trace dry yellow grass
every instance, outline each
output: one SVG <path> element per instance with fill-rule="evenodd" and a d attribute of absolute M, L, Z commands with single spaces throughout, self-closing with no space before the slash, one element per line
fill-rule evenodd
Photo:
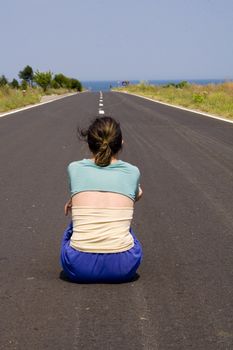
<path fill-rule="evenodd" d="M 30 88 L 29 86 L 25 93 L 21 90 L 19 89 L 15 89 L 11 88 L 7 85 L 6 85 L 2 87 L 0 87 L 0 113 L 3 112 L 33 104 L 39 103 L 43 95 L 49 95 L 53 94 L 60 95 L 69 92 L 69 90 L 64 88 L 56 89 L 48 89 L 45 94 L 41 88 Z"/>
<path fill-rule="evenodd" d="M 221 84 L 211 84 L 205 85 L 187 84 L 182 88 L 178 88 L 174 86 L 148 85 L 143 84 L 135 85 L 130 85 L 127 87 L 121 88 L 118 90 L 122 90 L 151 98 L 157 100 L 170 103 L 175 105 L 182 106 L 193 109 L 233 119 L 233 82 L 226 82 Z"/>

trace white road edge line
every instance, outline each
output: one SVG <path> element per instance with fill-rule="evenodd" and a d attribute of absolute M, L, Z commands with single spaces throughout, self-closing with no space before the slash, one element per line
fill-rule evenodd
<path fill-rule="evenodd" d="M 27 110 L 28 109 L 33 108 L 49 103 L 54 102 L 63 98 L 64 98 L 75 95 L 76 94 L 81 94 L 80 93 L 75 93 L 77 92 L 64 96 L 59 97 L 53 100 L 42 102 L 36 104 L 23 107 L 16 110 L 10 111 L 3 114 L 0 113 L 0 118 L 11 114 L 17 113 L 21 111 Z"/>
<path fill-rule="evenodd" d="M 170 104 L 168 103 L 163 102 L 156 100 L 143 96 L 132 93 L 130 93 L 123 91 L 114 91 L 113 89 L 113 93 L 114 92 L 122 93 L 135 96 L 145 99 L 146 99 L 150 101 L 165 105 L 171 107 L 183 110 L 197 114 L 205 116 L 216 119 L 230 123 L 233 123 L 233 120 L 226 119 L 220 116 L 217 116 L 203 112 L 198 111 L 194 110 L 179 106 Z"/>

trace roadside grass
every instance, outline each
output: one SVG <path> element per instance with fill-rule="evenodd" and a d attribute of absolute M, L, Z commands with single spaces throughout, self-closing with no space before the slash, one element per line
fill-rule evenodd
<path fill-rule="evenodd" d="M 60 95 L 65 94 L 71 92 L 77 92 L 77 90 L 70 90 L 66 88 L 61 88 L 57 89 L 53 88 L 49 88 L 45 93 L 43 91 L 43 95 Z"/>
<path fill-rule="evenodd" d="M 15 89 L 11 88 L 7 85 L 0 87 L 0 113 L 3 112 L 33 104 L 39 103 L 41 100 L 42 96 L 47 95 L 59 95 L 64 94 L 70 92 L 74 92 L 74 90 L 69 90 L 64 88 L 54 89 L 50 88 L 45 92 L 40 88 L 30 88 L 29 86 L 25 93 L 21 90 L 19 89 Z"/>
<path fill-rule="evenodd" d="M 160 101 L 201 111 L 225 117 L 233 120 L 233 82 L 226 82 L 221 84 L 210 84 L 206 85 L 186 84 L 183 88 L 178 88 L 174 86 L 162 85 L 145 85 L 147 84 L 130 85 L 125 87 L 113 89 L 117 91 L 125 91 L 154 99 Z"/>

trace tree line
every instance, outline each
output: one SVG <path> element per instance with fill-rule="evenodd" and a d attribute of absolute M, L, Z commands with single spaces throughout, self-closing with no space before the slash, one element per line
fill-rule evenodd
<path fill-rule="evenodd" d="M 10 83 L 4 75 L 0 76 L 0 87 L 7 85 L 15 89 L 20 89 L 25 90 L 29 87 L 40 86 L 45 92 L 49 88 L 59 89 L 60 88 L 74 89 L 78 91 L 82 91 L 82 86 L 81 82 L 77 79 L 68 77 L 61 73 L 54 75 L 51 71 L 43 72 L 38 71 L 34 72 L 31 66 L 26 65 L 23 70 L 19 72 L 18 76 L 21 80 L 21 82 L 14 78 Z"/>

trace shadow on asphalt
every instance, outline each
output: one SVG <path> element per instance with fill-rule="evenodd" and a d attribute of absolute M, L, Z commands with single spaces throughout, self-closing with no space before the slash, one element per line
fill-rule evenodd
<path fill-rule="evenodd" d="M 63 281 L 70 283 L 77 284 L 122 284 L 131 283 L 138 280 L 140 277 L 140 276 L 137 272 L 135 275 L 131 280 L 120 282 L 113 282 L 115 281 L 109 282 L 105 282 L 101 281 L 101 282 L 80 282 L 70 280 L 65 274 L 63 270 L 62 270 L 59 275 L 59 278 Z"/>

